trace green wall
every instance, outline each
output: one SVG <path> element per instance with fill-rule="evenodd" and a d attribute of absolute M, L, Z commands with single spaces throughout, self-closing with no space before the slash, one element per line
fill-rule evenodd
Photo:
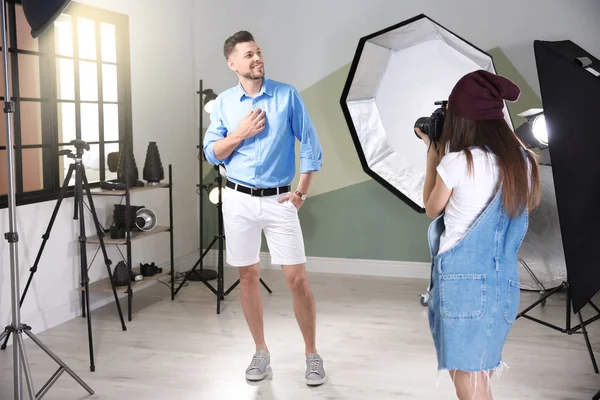
<path fill-rule="evenodd" d="M 317 129 L 323 147 L 324 157 L 323 169 L 314 178 L 309 199 L 299 213 L 305 239 L 307 256 L 361 259 L 369 259 L 426 262 L 430 260 L 425 233 L 431 220 L 423 214 L 418 214 L 363 172 L 339 103 L 340 96 L 349 70 L 349 63 L 300 93 Z M 541 107 L 541 101 L 525 80 L 499 48 L 489 50 L 493 58 L 498 73 L 514 81 L 521 89 L 521 95 L 518 101 L 508 105 L 516 129 L 525 121 L 516 114 L 533 107 Z M 205 203 L 206 219 L 204 238 L 205 247 L 212 239 L 216 231 L 216 214 L 214 205 Z M 263 237 L 262 251 L 269 250 Z"/>

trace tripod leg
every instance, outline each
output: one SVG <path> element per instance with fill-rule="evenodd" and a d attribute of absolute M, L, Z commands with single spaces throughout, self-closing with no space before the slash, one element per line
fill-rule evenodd
<path fill-rule="evenodd" d="M 91 318 L 89 292 L 89 279 L 87 269 L 88 269 L 87 250 L 86 244 L 87 240 L 85 228 L 82 183 L 83 175 L 82 171 L 83 167 L 82 164 L 77 164 L 76 177 L 76 193 L 78 201 L 76 206 L 79 213 L 79 228 L 80 234 L 79 238 L 80 248 L 81 276 L 84 286 L 85 304 L 85 308 L 87 312 L 87 318 L 90 360 L 90 371 L 94 372 L 95 370 L 93 348 L 93 340 Z"/>
<path fill-rule="evenodd" d="M 104 233 L 99 222 L 92 196 L 90 190 L 85 170 L 82 166 L 81 171 L 83 186 L 86 192 L 97 234 L 99 240 L 108 274 L 109 279 L 120 319 L 123 331 L 127 330 L 116 288 L 114 282 L 110 266 L 112 262 L 108 257 L 106 247 L 104 241 Z"/>
<path fill-rule="evenodd" d="M 229 289 L 225 292 L 225 295 L 229 295 L 240 283 L 240 279 L 239 279 L 231 285 Z"/>
<path fill-rule="evenodd" d="M 518 314 L 516 318 L 517 319 L 523 316 L 529 311 L 534 308 L 541 303 L 565 286 L 567 285 L 563 281 L 562 285 L 559 286 L 551 290 L 550 292 L 546 292 L 542 297 L 525 309 Z"/>
<path fill-rule="evenodd" d="M 587 302 L 591 305 L 589 306 L 593 306 L 591 307 L 594 308 L 595 311 L 600 314 L 600 309 L 591 301 Z"/>
<path fill-rule="evenodd" d="M 578 312 L 578 317 L 580 321 L 581 325 L 582 332 L 584 336 L 586 344 L 592 363 L 595 373 L 598 374 L 599 372 L 595 357 L 589 339 L 585 325 L 582 317 L 581 312 Z"/>
<path fill-rule="evenodd" d="M 17 334 L 16 336 L 21 357 L 23 364 L 24 373 L 30 397 L 30 399 L 36 399 L 34 387 L 32 378 L 29 367 L 29 363 L 25 346 L 22 336 L 22 334 Z"/>
<path fill-rule="evenodd" d="M 21 358 L 19 352 L 18 334 L 13 333 L 13 358 L 14 380 L 14 388 L 15 400 L 19 400 L 22 399 L 22 369 Z"/>
<path fill-rule="evenodd" d="M 266 284 L 261 277 L 260 280 L 261 283 L 270 294 L 272 294 L 272 291 Z"/>
<path fill-rule="evenodd" d="M 8 335 L 9 334 L 8 331 L 5 330 L 0 336 L 0 341 L 4 340 Z"/>
<path fill-rule="evenodd" d="M 93 395 L 94 391 L 78 376 L 60 359 L 48 348 L 32 333 L 28 329 L 23 332 L 28 335 L 33 342 L 35 343 L 58 364 L 74 379 L 91 395 Z"/>
<path fill-rule="evenodd" d="M 201 264 L 203 259 L 210 250 L 216 241 L 217 241 L 218 237 L 215 237 L 208 247 L 200 257 L 200 258 L 192 268 L 190 271 L 186 272 L 183 281 L 179 285 L 175 293 L 176 295 L 179 291 L 187 281 L 190 276 L 195 273 L 196 268 Z M 201 281 L 217 296 L 218 291 L 200 275 Z"/>

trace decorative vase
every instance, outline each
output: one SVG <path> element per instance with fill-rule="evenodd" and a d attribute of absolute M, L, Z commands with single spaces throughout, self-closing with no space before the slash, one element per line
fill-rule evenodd
<path fill-rule="evenodd" d="M 164 168 L 163 168 L 158 148 L 156 142 L 149 142 L 147 150 L 143 172 L 143 179 L 147 181 L 148 185 L 156 185 L 160 183 L 160 181 L 164 179 Z"/>
<path fill-rule="evenodd" d="M 139 174 L 131 146 L 124 145 L 120 153 L 119 164 L 117 172 L 117 178 L 118 182 L 123 183 L 127 183 L 127 176 L 129 180 L 129 186 L 131 187 L 135 186 L 139 178 Z"/>

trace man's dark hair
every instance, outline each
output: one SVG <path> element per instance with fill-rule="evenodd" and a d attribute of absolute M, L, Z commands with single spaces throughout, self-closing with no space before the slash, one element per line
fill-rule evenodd
<path fill-rule="evenodd" d="M 242 43 L 254 41 L 254 37 L 250 32 L 242 30 L 238 32 L 227 38 L 224 44 L 223 50 L 225 58 L 228 59 L 230 54 L 234 51 L 235 47 L 238 43 Z"/>

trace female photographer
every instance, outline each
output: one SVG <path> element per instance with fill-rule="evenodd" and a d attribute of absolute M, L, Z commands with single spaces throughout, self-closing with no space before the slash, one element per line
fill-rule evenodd
<path fill-rule="evenodd" d="M 508 79 L 480 70 L 466 75 L 459 80 L 449 96 L 443 131 L 438 143 L 431 142 L 427 134 L 415 128 L 427 147 L 427 167 L 423 198 L 427 215 L 434 220 L 429 227 L 428 238 L 432 256 L 432 271 L 429 292 L 429 323 L 437 354 L 438 370 L 449 370 L 459 399 L 491 399 L 490 379 L 493 373 L 503 368 L 502 351 L 509 332 L 517 314 L 520 293 L 517 254 L 528 228 L 528 213 L 539 204 L 540 193 L 539 172 L 535 156 L 524 147 L 504 119 L 503 100 L 516 101 L 520 94 L 519 88 Z"/>

